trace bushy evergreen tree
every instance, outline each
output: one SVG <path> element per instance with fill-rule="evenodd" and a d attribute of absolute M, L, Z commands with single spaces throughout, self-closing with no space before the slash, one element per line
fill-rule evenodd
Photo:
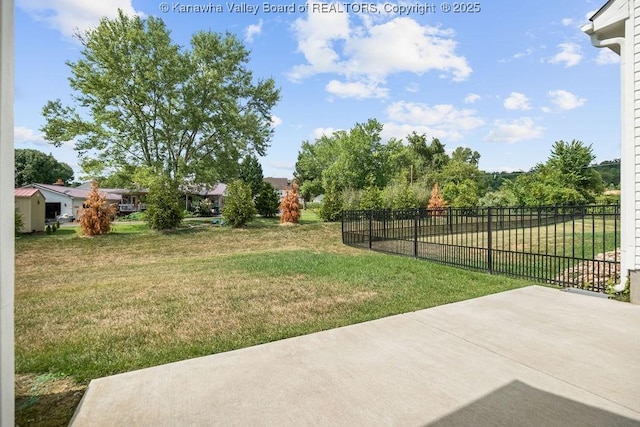
<path fill-rule="evenodd" d="M 342 217 L 343 201 L 340 192 L 334 188 L 330 187 L 325 193 L 322 205 L 319 210 L 319 215 L 323 221 L 327 222 L 331 222 L 340 221 Z"/>
<path fill-rule="evenodd" d="M 371 185 L 362 191 L 360 199 L 360 209 L 364 210 L 368 210 L 379 209 L 383 207 L 382 193 L 380 189 L 373 185 Z"/>
<path fill-rule="evenodd" d="M 157 230 L 166 230 L 173 229 L 179 226 L 182 221 L 184 216 L 184 212 L 182 204 L 182 196 L 175 181 L 165 176 L 157 176 L 152 179 L 149 188 L 149 193 L 146 199 L 147 207 L 146 216 L 146 220 L 150 228 Z"/>
<path fill-rule="evenodd" d="M 225 221 L 233 227 L 241 227 L 252 221 L 255 217 L 256 213 L 256 208 L 252 196 L 251 187 L 247 184 L 240 180 L 236 180 L 227 186 L 227 194 L 224 206 L 222 210 L 222 215 Z"/>
<path fill-rule="evenodd" d="M 278 214 L 280 199 L 277 191 L 271 183 L 264 182 L 260 191 L 255 199 L 255 204 L 257 213 L 264 217 L 272 217 Z"/>

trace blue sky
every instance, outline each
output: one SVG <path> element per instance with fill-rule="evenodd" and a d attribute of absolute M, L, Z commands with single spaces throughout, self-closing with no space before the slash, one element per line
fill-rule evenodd
<path fill-rule="evenodd" d="M 71 36 L 76 29 L 91 28 L 102 16 L 115 17 L 118 7 L 130 14 L 161 17 L 170 29 L 175 42 L 188 47 L 190 35 L 199 29 L 233 33 L 243 40 L 251 53 L 250 67 L 256 78 L 273 77 L 281 91 L 281 101 L 273 111 L 274 136 L 266 156 L 261 159 L 265 176 L 291 177 L 301 142 L 375 118 L 384 124 L 383 139 L 403 138 L 413 131 L 439 138 L 450 152 L 458 146 L 469 147 L 481 153 L 480 168 L 487 171 L 527 170 L 548 157 L 553 141 L 578 139 L 592 145 L 598 161 L 620 158 L 620 77 L 618 57 L 606 49 L 592 47 L 580 28 L 605 1 L 573 0 L 558 2 L 487 0 L 478 2 L 479 12 L 443 13 L 442 2 L 332 3 L 279 2 L 167 1 L 166 6 L 157 0 L 16 0 L 16 49 L 15 148 L 34 148 L 51 154 L 79 171 L 72 141 L 59 149 L 45 143 L 38 129 L 45 123 L 40 110 L 49 99 L 69 100 L 67 61 L 79 59 L 80 46 Z M 257 13 L 229 10 L 232 4 L 256 6 Z M 296 10 L 272 10 L 281 4 Z M 399 5 L 412 8 L 397 14 Z"/>

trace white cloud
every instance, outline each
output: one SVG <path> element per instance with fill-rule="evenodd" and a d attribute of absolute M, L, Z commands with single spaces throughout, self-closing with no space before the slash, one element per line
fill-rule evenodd
<path fill-rule="evenodd" d="M 388 95 L 388 89 L 380 86 L 375 82 L 348 82 L 344 83 L 337 80 L 332 80 L 327 84 L 325 88 L 329 93 L 342 98 L 353 98 L 357 99 L 378 98 L 386 98 Z"/>
<path fill-rule="evenodd" d="M 278 126 L 282 124 L 282 119 L 279 117 L 275 115 L 272 115 L 271 118 L 271 124 L 272 128 L 278 127 Z"/>
<path fill-rule="evenodd" d="M 555 90 L 547 92 L 552 103 L 562 110 L 571 110 L 583 106 L 586 102 L 586 98 L 581 98 L 567 91 L 563 90 Z"/>
<path fill-rule="evenodd" d="M 391 122 L 385 123 L 383 135 L 401 138 L 415 130 L 419 133 L 425 133 L 431 136 L 453 140 L 458 140 L 462 138 L 462 132 L 472 130 L 484 125 L 484 121 L 477 116 L 475 110 L 467 109 L 459 109 L 449 104 L 430 106 L 423 104 L 400 101 L 392 104 L 387 108 L 386 113 Z M 401 132 L 398 135 L 395 131 Z"/>
<path fill-rule="evenodd" d="M 407 85 L 405 88 L 406 91 L 412 93 L 416 93 L 420 90 L 420 86 L 417 83 L 413 82 L 408 84 Z"/>
<path fill-rule="evenodd" d="M 381 134 L 382 141 L 387 141 L 393 138 L 400 140 L 405 138 L 414 132 L 418 134 L 425 134 L 429 138 L 437 138 L 443 140 L 453 140 L 451 137 L 451 133 L 445 130 L 439 129 L 429 126 L 410 124 L 400 124 L 392 122 L 384 123 L 384 125 Z M 460 139 L 460 135 L 457 135 L 456 139 Z"/>
<path fill-rule="evenodd" d="M 574 19 L 570 18 L 565 18 L 561 20 L 562 25 L 565 26 L 575 26 L 576 24 Z"/>
<path fill-rule="evenodd" d="M 346 69 L 348 73 L 364 73 L 383 77 L 391 73 L 410 72 L 420 74 L 431 70 L 435 70 L 450 74 L 453 81 L 461 81 L 467 79 L 472 72 L 465 58 L 454 54 L 458 43 L 453 40 L 451 31 L 429 26 L 422 26 L 412 19 L 404 17 L 394 19 L 388 22 L 368 28 L 368 34 L 361 36 L 354 34 L 346 41 L 345 52 L 348 58 Z"/>
<path fill-rule="evenodd" d="M 77 32 L 83 32 L 96 26 L 102 17 L 111 18 L 117 17 L 119 8 L 127 15 L 143 15 L 135 10 L 131 0 L 90 1 L 84 0 L 17 0 L 16 5 L 36 21 L 43 22 L 52 28 L 61 32 L 64 36 L 71 37 Z"/>
<path fill-rule="evenodd" d="M 44 145 L 48 144 L 43 135 L 37 132 L 30 128 L 23 126 L 15 126 L 14 129 L 14 143 L 31 143 Z"/>
<path fill-rule="evenodd" d="M 472 104 L 482 99 L 480 95 L 472 93 L 469 93 L 464 99 L 464 103 L 467 104 Z"/>
<path fill-rule="evenodd" d="M 300 18 L 293 23 L 293 31 L 298 42 L 298 51 L 304 54 L 307 64 L 295 66 L 288 75 L 292 80 L 299 80 L 317 73 L 336 72 L 340 69 L 339 56 L 333 49 L 333 42 L 337 40 L 346 40 L 350 34 L 348 14 L 324 13 L 309 13 L 306 19 Z"/>
<path fill-rule="evenodd" d="M 496 120 L 492 129 L 484 139 L 485 141 L 494 142 L 498 142 L 515 143 L 521 141 L 541 138 L 545 128 L 535 125 L 534 120 L 528 117 L 523 117 L 509 122 L 502 120 Z"/>
<path fill-rule="evenodd" d="M 330 127 L 328 128 L 317 128 L 313 130 L 312 135 L 313 139 L 318 139 L 324 136 L 328 137 L 332 136 L 335 132 L 339 131 L 339 129 L 335 129 Z"/>
<path fill-rule="evenodd" d="M 620 62 L 620 56 L 611 50 L 607 48 L 599 49 L 598 55 L 596 59 L 596 63 L 600 65 L 617 64 Z"/>
<path fill-rule="evenodd" d="M 499 62 L 505 63 L 510 62 L 514 60 L 523 58 L 524 57 L 529 56 L 535 52 L 535 48 L 529 47 L 524 51 L 515 53 L 511 58 L 507 59 L 501 59 Z"/>
<path fill-rule="evenodd" d="M 562 43 L 557 46 L 560 50 L 553 58 L 549 60 L 550 63 L 559 64 L 564 64 L 566 68 L 574 66 L 580 63 L 583 57 L 582 52 L 580 45 L 573 43 Z"/>
<path fill-rule="evenodd" d="M 245 31 L 245 40 L 249 43 L 253 42 L 255 36 L 260 35 L 262 31 L 262 28 L 263 22 L 261 18 L 258 23 L 259 24 L 253 24 L 248 26 Z"/>
<path fill-rule="evenodd" d="M 409 17 L 396 17 L 385 22 L 369 19 L 364 15 L 341 13 L 310 13 L 295 20 L 292 29 L 298 44 L 298 51 L 304 55 L 306 62 L 293 67 L 287 75 L 292 81 L 299 81 L 315 74 L 330 73 L 346 77 L 347 83 L 341 83 L 335 79 L 325 88 L 340 96 L 351 96 L 359 98 L 381 97 L 380 89 L 389 75 L 406 72 L 414 73 L 419 75 L 431 71 L 438 71 L 454 81 L 461 81 L 467 79 L 472 71 L 465 57 L 456 54 L 457 44 L 453 37 L 454 31 L 426 25 L 421 25 Z M 361 19 L 361 24 L 355 23 L 349 19 Z M 382 20 L 389 17 L 377 17 Z"/>
<path fill-rule="evenodd" d="M 517 92 L 512 92 L 508 98 L 504 102 L 504 107 L 509 110 L 527 110 L 531 109 L 528 97 L 524 94 Z"/>

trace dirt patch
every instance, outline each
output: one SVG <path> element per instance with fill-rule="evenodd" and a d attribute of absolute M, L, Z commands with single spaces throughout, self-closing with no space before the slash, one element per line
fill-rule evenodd
<path fill-rule="evenodd" d="M 16 426 L 30 426 L 55 427 L 68 425 L 87 387 L 83 384 L 79 384 L 67 377 L 51 374 L 38 375 L 32 374 L 17 374 L 16 378 L 15 387 Z"/>

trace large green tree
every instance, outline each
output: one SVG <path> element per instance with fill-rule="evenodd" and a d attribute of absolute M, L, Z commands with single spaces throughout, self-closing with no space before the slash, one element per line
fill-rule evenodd
<path fill-rule="evenodd" d="M 372 184 L 379 188 L 383 188 L 389 182 L 390 178 L 397 170 L 397 165 L 392 162 L 402 157 L 398 153 L 405 148 L 397 141 L 392 141 L 386 144 L 382 143 L 380 134 L 382 130 L 382 124 L 373 118 L 364 123 L 357 123 L 352 129 L 334 132 L 331 136 L 324 136 L 317 139 L 314 143 L 304 142 L 298 156 L 295 175 L 301 184 L 301 193 L 305 198 L 325 192 L 330 187 L 339 192 L 348 188 L 363 189 Z"/>
<path fill-rule="evenodd" d="M 263 156 L 272 135 L 271 110 L 279 99 L 279 92 L 272 78 L 256 81 L 248 68 L 249 52 L 234 35 L 200 31 L 193 35 L 187 49 L 171 41 L 169 30 L 161 19 L 153 17 L 130 17 L 121 12 L 115 20 L 103 19 L 98 26 L 77 36 L 82 46 L 79 60 L 67 63 L 71 71 L 72 105 L 64 105 L 60 100 L 50 101 L 42 108 L 46 123 L 41 130 L 48 141 L 56 145 L 73 140 L 80 157 L 97 159 L 100 167 L 116 169 L 128 166 L 146 166 L 175 180 L 187 177 L 202 183 L 211 183 L 237 175 L 238 160 L 245 154 L 255 152 Z"/>
<path fill-rule="evenodd" d="M 561 140 L 554 143 L 550 156 L 546 162 L 538 165 L 529 173 L 521 175 L 509 187 L 517 197 L 519 204 L 530 205 L 575 205 L 594 202 L 596 195 L 603 193 L 604 187 L 601 174 L 591 165 L 595 157 L 591 146 L 586 146 L 580 141 L 575 140 L 567 142 Z"/>
<path fill-rule="evenodd" d="M 408 154 L 412 168 L 412 177 L 414 181 L 419 179 L 427 175 L 432 175 L 441 171 L 450 160 L 445 151 L 445 145 L 440 142 L 438 138 L 432 138 L 431 143 L 427 143 L 427 136 L 424 134 L 418 134 L 414 132 L 406 137 Z"/>
<path fill-rule="evenodd" d="M 335 159 L 336 153 L 335 151 L 336 145 L 334 140 L 326 136 L 323 136 L 314 142 L 303 141 L 300 149 L 295 167 L 294 176 L 300 184 L 299 191 L 303 198 L 307 201 L 311 200 L 312 198 L 325 192 L 322 182 L 322 173 Z"/>
<path fill-rule="evenodd" d="M 33 149 L 15 149 L 15 183 L 15 187 L 19 187 L 33 183 L 54 184 L 59 178 L 66 184 L 70 184 L 74 177 L 74 173 L 72 168 L 68 164 L 57 161 L 51 154 L 48 155 L 40 151 Z"/>

